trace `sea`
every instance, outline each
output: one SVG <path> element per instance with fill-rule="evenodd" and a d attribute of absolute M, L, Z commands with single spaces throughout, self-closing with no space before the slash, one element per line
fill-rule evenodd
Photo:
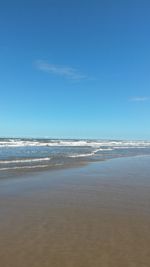
<path fill-rule="evenodd" d="M 49 168 L 53 168 L 62 167 L 71 164 L 82 162 L 100 161 L 114 158 L 123 157 L 143 155 L 150 155 L 150 141 L 135 140 L 106 140 L 98 139 L 94 140 L 90 139 L 52 139 L 46 138 L 42 139 L 36 138 L 0 138 L 0 172 L 3 173 L 6 171 L 21 170 L 29 170 Z"/>

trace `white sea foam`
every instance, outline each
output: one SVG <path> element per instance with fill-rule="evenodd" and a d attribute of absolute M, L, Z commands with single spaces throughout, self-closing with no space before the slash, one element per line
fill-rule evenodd
<path fill-rule="evenodd" d="M 30 140 L 12 139 L 4 140 L 0 139 L 0 147 L 25 147 L 23 146 L 30 147 L 76 147 L 91 147 L 96 148 L 105 147 L 114 147 L 118 148 L 133 147 L 150 147 L 150 141 L 121 141 L 101 140 Z"/>
<path fill-rule="evenodd" d="M 85 157 L 89 157 L 95 154 L 93 153 L 87 153 L 85 154 L 78 154 L 70 155 L 67 157 L 72 158 L 76 158 Z"/>
<path fill-rule="evenodd" d="M 68 156 L 68 157 L 73 158 L 87 157 L 94 156 L 97 152 L 102 151 L 110 151 L 111 150 L 112 151 L 114 149 L 110 148 L 106 148 L 104 149 L 100 148 L 95 150 L 90 153 L 82 154 L 73 154 Z"/>
<path fill-rule="evenodd" d="M 47 158 L 49 157 L 45 158 L 40 158 L 28 159 L 14 160 L 0 160 L 0 164 L 4 164 L 19 163 L 25 163 L 30 162 L 28 163 L 37 162 L 48 161 L 52 158 Z"/>

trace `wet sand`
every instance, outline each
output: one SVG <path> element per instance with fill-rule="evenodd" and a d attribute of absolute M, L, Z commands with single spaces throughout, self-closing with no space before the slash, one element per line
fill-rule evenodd
<path fill-rule="evenodd" d="M 53 171 L 27 175 L 11 179 L 4 179 L 0 180 L 0 266 L 5 267 L 117 267 L 146 267 L 150 266 L 150 157 L 136 157 L 134 158 L 127 158 L 115 159 L 99 163 L 93 163 L 83 167 Z"/>

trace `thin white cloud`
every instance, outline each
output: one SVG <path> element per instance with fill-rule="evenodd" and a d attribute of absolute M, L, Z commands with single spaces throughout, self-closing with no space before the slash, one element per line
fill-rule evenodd
<path fill-rule="evenodd" d="M 134 97 L 130 99 L 130 101 L 137 102 L 145 102 L 150 100 L 150 97 L 142 96 L 144 97 Z"/>
<path fill-rule="evenodd" d="M 80 74 L 81 73 L 77 70 L 73 68 L 65 66 L 59 65 L 50 64 L 44 61 L 40 60 L 39 60 L 35 62 L 37 68 L 42 71 L 47 72 L 51 74 L 52 74 L 64 77 L 71 80 L 77 80 L 75 81 L 85 79 L 87 78 L 87 76 Z"/>

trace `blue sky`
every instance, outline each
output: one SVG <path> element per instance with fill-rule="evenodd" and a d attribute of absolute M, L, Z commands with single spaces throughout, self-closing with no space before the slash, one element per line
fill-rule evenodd
<path fill-rule="evenodd" d="M 60 138 L 84 138 L 139 139 L 150 139 L 150 20 L 150 1 L 140 0 L 116 0 L 110 1 L 82 0 L 78 1 L 56 0 L 16 1 L 8 0 L 0 2 L 0 136 L 28 136 Z"/>

